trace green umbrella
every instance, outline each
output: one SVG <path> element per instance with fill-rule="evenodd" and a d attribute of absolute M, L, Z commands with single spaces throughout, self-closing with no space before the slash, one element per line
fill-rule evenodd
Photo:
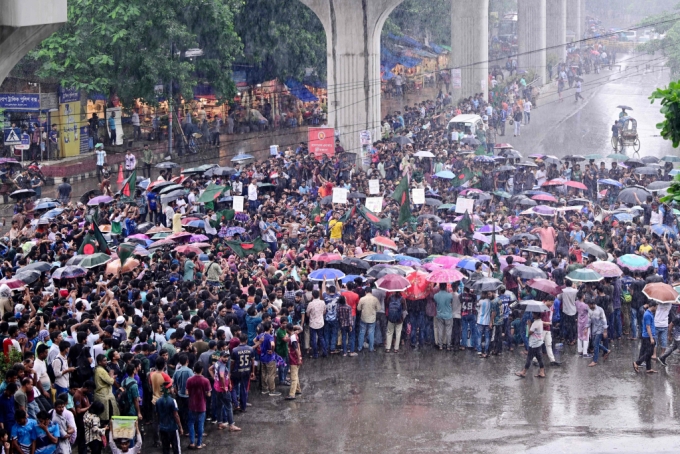
<path fill-rule="evenodd" d="M 442 204 L 436 209 L 439 210 L 446 210 L 455 209 L 455 205 L 453 204 Z"/>
<path fill-rule="evenodd" d="M 181 172 L 181 174 L 185 175 L 192 174 L 201 174 L 214 167 L 215 167 L 219 166 L 216 164 L 205 164 L 207 165 L 202 165 L 197 167 L 186 169 Z"/>
<path fill-rule="evenodd" d="M 66 265 L 74 265 L 79 266 L 85 268 L 93 268 L 97 266 L 105 264 L 111 261 L 111 257 L 104 253 L 99 252 L 92 254 L 82 254 L 76 255 L 67 261 Z"/>
<path fill-rule="evenodd" d="M 199 203 L 205 203 L 212 202 L 218 198 L 222 194 L 226 188 L 225 186 L 216 185 L 214 184 L 210 184 L 201 195 L 197 201 Z"/>
<path fill-rule="evenodd" d="M 149 238 L 153 240 L 155 240 L 154 241 L 163 239 L 172 234 L 172 232 L 160 232 Z"/>
<path fill-rule="evenodd" d="M 676 162 L 680 162 L 680 156 L 668 155 L 660 159 L 663 161 L 667 162 L 671 162 L 675 163 Z"/>
<path fill-rule="evenodd" d="M 496 191 L 494 191 L 493 194 L 499 197 L 504 198 L 511 198 L 512 196 L 513 195 L 505 191 L 499 190 Z"/>
<path fill-rule="evenodd" d="M 629 159 L 629 157 L 625 155 L 621 154 L 611 154 L 606 157 L 615 161 L 625 161 Z"/>
<path fill-rule="evenodd" d="M 585 158 L 588 160 L 594 160 L 603 159 L 603 156 L 599 154 L 590 154 L 585 156 Z"/>
<path fill-rule="evenodd" d="M 604 279 L 602 276 L 593 270 L 586 268 L 581 268 L 583 269 L 578 269 L 571 272 L 566 277 L 572 281 L 579 282 L 598 282 Z"/>

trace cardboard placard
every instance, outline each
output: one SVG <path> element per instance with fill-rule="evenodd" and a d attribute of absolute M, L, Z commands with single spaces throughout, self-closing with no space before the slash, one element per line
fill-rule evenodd
<path fill-rule="evenodd" d="M 278 156 L 279 145 L 270 145 L 270 156 Z"/>
<path fill-rule="evenodd" d="M 367 199 L 366 197 L 365 207 L 369 210 L 374 213 L 381 213 L 382 211 L 383 201 L 383 197 L 368 197 Z"/>
<path fill-rule="evenodd" d="M 348 193 L 348 190 L 344 188 L 333 188 L 332 203 L 335 204 L 346 204 L 348 201 L 347 197 Z"/>
<path fill-rule="evenodd" d="M 467 211 L 471 216 L 474 211 L 474 199 L 468 199 L 459 197 L 455 203 L 456 208 L 455 212 L 462 214 Z"/>
<path fill-rule="evenodd" d="M 421 205 L 425 203 L 425 192 L 424 188 L 414 188 L 411 193 L 411 197 L 412 203 L 417 205 Z"/>
<path fill-rule="evenodd" d="M 244 201 L 245 197 L 243 196 L 233 196 L 233 208 L 236 213 L 245 211 L 244 210 Z"/>
<path fill-rule="evenodd" d="M 369 194 L 375 195 L 380 193 L 379 180 L 377 179 L 372 179 L 374 180 L 369 180 Z"/>

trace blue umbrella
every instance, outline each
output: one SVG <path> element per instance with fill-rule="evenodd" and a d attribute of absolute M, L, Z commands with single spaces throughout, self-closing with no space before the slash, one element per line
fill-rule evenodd
<path fill-rule="evenodd" d="M 203 220 L 194 220 L 185 225 L 187 226 L 185 227 L 199 228 L 204 229 L 205 224 Z"/>
<path fill-rule="evenodd" d="M 364 281 L 367 279 L 365 277 L 357 275 L 347 275 L 341 279 L 340 280 L 343 284 L 347 284 L 348 282 L 352 282 L 357 278 L 363 279 L 361 280 Z"/>
<path fill-rule="evenodd" d="M 672 238 L 676 238 L 676 234 L 674 230 L 669 226 L 661 224 L 659 224 L 651 226 L 651 231 L 661 237 L 665 234 Z"/>
<path fill-rule="evenodd" d="M 414 261 L 418 263 L 421 263 L 421 259 L 416 258 L 411 256 L 400 254 L 398 254 L 393 256 L 395 260 L 400 261 Z"/>
<path fill-rule="evenodd" d="M 623 184 L 615 180 L 609 179 L 600 179 L 602 180 L 598 180 L 598 184 L 605 185 L 615 186 L 621 188 L 619 187 L 623 187 Z"/>
<path fill-rule="evenodd" d="M 254 156 L 247 154 L 239 154 L 235 156 L 230 160 L 233 162 L 248 161 L 246 160 L 254 159 Z"/>
<path fill-rule="evenodd" d="M 150 179 L 145 179 L 138 183 L 138 186 L 146 190 L 150 183 Z"/>
<path fill-rule="evenodd" d="M 466 258 L 462 260 L 456 265 L 456 267 L 467 270 L 471 271 L 475 271 L 475 267 L 476 263 L 480 263 L 478 262 L 480 261 L 473 258 Z"/>
<path fill-rule="evenodd" d="M 384 254 L 373 254 L 362 259 L 370 262 L 374 262 L 387 263 L 396 261 L 396 257 Z"/>
<path fill-rule="evenodd" d="M 34 210 L 50 210 L 56 208 L 60 206 L 60 204 L 56 202 L 44 202 L 37 204 L 34 208 Z"/>
<path fill-rule="evenodd" d="M 632 222 L 634 217 L 630 214 L 626 213 L 618 213 L 613 215 L 613 217 L 617 220 L 621 222 Z"/>
<path fill-rule="evenodd" d="M 669 172 L 670 177 L 671 176 L 675 176 L 679 174 L 680 174 L 680 169 L 674 169 Z"/>
<path fill-rule="evenodd" d="M 309 279 L 315 281 L 323 281 L 325 276 L 326 281 L 331 281 L 331 282 L 335 279 L 341 279 L 345 277 L 345 274 L 339 270 L 335 269 L 328 268 L 318 269 L 309 274 Z"/>
<path fill-rule="evenodd" d="M 455 174 L 453 172 L 446 170 L 445 171 L 441 171 L 435 174 L 436 177 L 444 179 L 451 179 L 455 178 Z"/>
<path fill-rule="evenodd" d="M 491 163 L 495 162 L 495 161 L 494 157 L 482 155 L 478 156 L 476 156 L 473 160 L 474 162 L 478 162 Z"/>
<path fill-rule="evenodd" d="M 537 190 L 527 190 L 529 191 L 524 191 L 524 194 L 533 196 L 536 195 L 543 195 L 554 196 L 554 195 L 548 192 Z"/>
<path fill-rule="evenodd" d="M 63 208 L 56 208 L 49 211 L 48 211 L 40 216 L 41 219 L 53 219 L 62 214 L 64 210 Z"/>

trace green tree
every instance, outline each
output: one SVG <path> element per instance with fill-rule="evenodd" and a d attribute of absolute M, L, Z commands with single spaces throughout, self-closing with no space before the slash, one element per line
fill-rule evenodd
<path fill-rule="evenodd" d="M 406 0 L 394 9 L 388 18 L 383 29 L 383 34 L 392 33 L 400 35 L 406 34 L 422 40 L 426 38 L 433 43 L 441 45 L 450 45 L 451 37 L 451 0 L 431 0 L 427 1 L 417 0 Z"/>
<path fill-rule="evenodd" d="M 298 0 L 245 0 L 245 5 L 236 16 L 235 25 L 244 47 L 243 56 L 235 65 L 250 68 L 249 75 L 253 82 L 258 82 L 278 78 L 284 81 L 289 77 L 302 79 L 307 68 L 313 68 L 321 79 L 325 80 L 326 66 L 326 37 L 324 29 L 318 17 L 306 6 Z"/>
<path fill-rule="evenodd" d="M 40 62 L 38 76 L 58 79 L 62 86 L 84 90 L 89 94 L 95 93 L 116 94 L 127 106 L 136 98 L 154 104 L 157 99 L 154 89 L 159 83 L 169 87 L 170 80 L 174 81 L 174 89 L 188 99 L 193 98 L 193 88 L 199 83 L 211 83 L 219 99 L 231 98 L 236 91 L 231 76 L 232 61 L 241 53 L 242 46 L 234 27 L 234 18 L 241 6 L 241 0 L 68 0 L 68 23 L 45 41 L 30 56 Z M 203 51 L 202 57 L 186 58 L 185 51 L 197 48 Z"/>

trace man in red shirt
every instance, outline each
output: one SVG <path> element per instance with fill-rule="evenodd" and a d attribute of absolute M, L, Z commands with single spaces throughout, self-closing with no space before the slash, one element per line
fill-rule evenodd
<path fill-rule="evenodd" d="M 209 380 L 202 375 L 203 369 L 203 365 L 200 361 L 196 361 L 193 369 L 194 375 L 187 380 L 186 387 L 186 391 L 188 395 L 188 406 L 189 410 L 188 421 L 190 442 L 189 449 L 202 448 L 206 446 L 202 442 L 206 412 L 206 398 L 210 398 L 211 394 L 211 386 Z"/>
<path fill-rule="evenodd" d="M 289 394 L 285 399 L 288 400 L 294 400 L 296 396 L 302 394 L 299 379 L 299 369 L 302 364 L 302 356 L 298 336 L 301 331 L 300 327 L 295 327 L 291 324 L 287 324 L 286 329 L 289 339 L 288 341 L 289 349 L 288 361 L 290 366 L 291 384 Z"/>

